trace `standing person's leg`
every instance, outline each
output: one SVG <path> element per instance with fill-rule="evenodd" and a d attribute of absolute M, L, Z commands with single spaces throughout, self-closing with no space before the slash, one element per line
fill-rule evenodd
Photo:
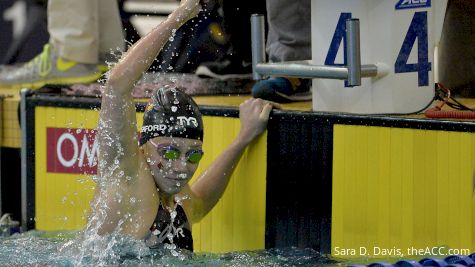
<path fill-rule="evenodd" d="M 104 57 L 108 59 L 110 58 L 111 52 L 121 52 L 125 51 L 125 38 L 121 19 L 117 0 L 99 0 L 99 6 L 98 10 L 99 18 L 99 46 L 98 50 L 99 54 L 99 60 L 103 59 Z M 112 58 L 113 61 L 117 58 Z"/>
<path fill-rule="evenodd" d="M 106 70 L 105 66 L 98 61 L 101 48 L 100 39 L 100 33 L 101 27 L 99 17 L 107 14 L 99 14 L 99 3 L 110 2 L 105 0 L 49 0 L 47 13 L 48 19 L 48 29 L 50 36 L 50 42 L 44 46 L 43 52 L 29 62 L 19 67 L 6 68 L 0 74 L 0 88 L 12 89 L 27 88 L 37 89 L 47 84 L 69 84 L 94 82 L 101 77 L 102 73 Z M 117 8 L 116 2 L 109 9 Z M 108 30 L 104 30 L 104 34 L 109 34 Z M 121 30 L 120 22 L 117 28 Z M 118 8 L 115 12 L 119 13 Z"/>
<path fill-rule="evenodd" d="M 61 57 L 65 59 L 72 60 L 83 63 L 94 64 L 98 64 L 99 40 L 99 14 L 98 10 L 99 6 L 98 2 L 104 0 L 49 0 L 48 5 L 48 30 L 50 34 L 50 43 Z"/>
<path fill-rule="evenodd" d="M 266 0 L 267 10 L 268 34 L 266 48 L 270 62 L 276 62 L 302 60 L 311 59 L 311 13 L 310 0 Z M 304 101 L 311 100 L 311 94 L 309 93 L 310 81 L 296 78 L 274 77 L 267 80 L 263 80 L 256 83 L 252 89 L 252 96 L 279 102 Z"/>
<path fill-rule="evenodd" d="M 116 0 L 83 0 L 79 1 L 75 0 L 50 0 L 48 6 L 48 27 L 50 34 L 50 42 L 57 50 L 61 57 L 83 63 L 93 64 L 104 63 L 99 61 L 99 58 L 109 53 L 113 50 L 123 51 L 125 44 L 118 4 Z"/>
<path fill-rule="evenodd" d="M 310 0 L 266 0 L 268 27 L 269 27 L 267 41 L 267 46 L 266 50 L 269 56 L 269 61 L 274 62 L 300 60 L 306 60 L 311 59 L 311 23 L 310 19 L 311 13 Z"/>

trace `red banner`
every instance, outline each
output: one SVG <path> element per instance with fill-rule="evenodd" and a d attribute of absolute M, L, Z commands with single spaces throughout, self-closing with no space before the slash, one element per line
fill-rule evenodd
<path fill-rule="evenodd" d="M 87 174 L 97 174 L 97 159 L 98 145 L 95 139 L 96 131 L 91 129 L 79 129 L 57 128 L 47 128 L 47 172 L 54 173 Z"/>

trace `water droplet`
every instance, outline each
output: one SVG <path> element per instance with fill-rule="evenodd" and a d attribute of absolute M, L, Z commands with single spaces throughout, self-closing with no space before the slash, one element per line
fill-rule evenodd
<path fill-rule="evenodd" d="M 169 233 L 166 235 L 169 240 L 173 240 L 173 234 L 171 233 Z M 175 249 L 173 248 L 172 248 L 170 249 Z M 172 247 L 171 245 L 170 247 Z"/>
<path fill-rule="evenodd" d="M 178 108 L 176 106 L 172 106 L 171 108 L 172 112 L 176 112 Z"/>

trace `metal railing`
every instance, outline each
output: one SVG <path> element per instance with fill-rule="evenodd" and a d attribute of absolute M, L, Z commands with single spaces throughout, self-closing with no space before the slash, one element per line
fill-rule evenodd
<path fill-rule="evenodd" d="M 346 37 L 347 43 L 345 52 L 347 60 L 347 66 L 314 65 L 307 61 L 294 61 L 275 63 L 266 63 L 265 44 L 265 21 L 263 15 L 256 14 L 251 16 L 251 30 L 252 52 L 253 79 L 257 80 L 261 79 L 265 76 L 283 76 L 288 77 L 311 78 L 336 79 L 347 81 L 347 86 L 361 86 L 361 77 L 373 77 L 378 75 L 378 67 L 374 64 L 361 65 L 360 42 L 360 28 L 358 19 L 348 19 L 346 22 Z"/>

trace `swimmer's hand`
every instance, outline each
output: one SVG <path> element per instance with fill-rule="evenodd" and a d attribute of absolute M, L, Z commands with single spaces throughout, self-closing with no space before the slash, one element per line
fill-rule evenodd
<path fill-rule="evenodd" d="M 266 128 L 270 113 L 273 108 L 280 108 L 281 106 L 277 103 L 260 99 L 252 98 L 243 102 L 240 106 L 240 113 L 241 129 L 238 138 L 247 143 L 251 142 L 255 138 L 261 134 Z"/>
<path fill-rule="evenodd" d="M 197 16 L 201 9 L 200 0 L 181 0 L 179 8 L 175 11 L 179 12 L 177 14 L 177 21 L 181 21 L 183 23 Z"/>

